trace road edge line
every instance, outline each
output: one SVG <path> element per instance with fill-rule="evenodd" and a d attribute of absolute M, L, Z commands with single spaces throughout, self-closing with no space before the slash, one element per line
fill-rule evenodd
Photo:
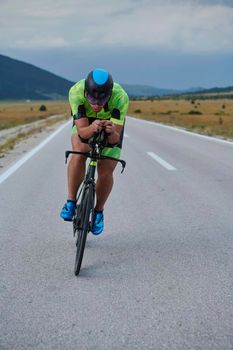
<path fill-rule="evenodd" d="M 0 175 L 0 184 L 1 184 L 10 176 L 16 171 L 33 156 L 38 152 L 46 145 L 55 137 L 66 127 L 71 123 L 70 119 L 69 121 L 62 125 L 54 132 L 43 141 L 37 146 L 30 151 L 23 157 L 20 159 L 7 170 L 1 174 Z"/>
<path fill-rule="evenodd" d="M 131 116 L 126 116 L 128 117 L 139 122 L 140 122 L 152 125 L 159 126 L 163 128 L 167 128 L 168 129 L 177 131 L 183 133 L 188 134 L 192 136 L 211 141 L 216 142 L 227 144 L 233 146 L 233 141 L 231 141 L 223 140 L 213 136 L 209 136 L 196 133 L 180 128 L 173 126 L 165 125 L 161 123 L 150 121 L 145 120 L 136 118 Z"/>

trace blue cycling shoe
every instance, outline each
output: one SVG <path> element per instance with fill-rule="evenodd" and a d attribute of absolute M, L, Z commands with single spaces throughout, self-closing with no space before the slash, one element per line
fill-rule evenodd
<path fill-rule="evenodd" d="M 73 217 L 75 213 L 76 205 L 76 201 L 68 200 L 67 201 L 63 207 L 60 213 L 60 217 L 64 219 L 66 221 L 72 221 Z"/>
<path fill-rule="evenodd" d="M 92 232 L 94 235 L 98 235 L 102 233 L 104 228 L 104 216 L 103 211 L 95 211 L 94 214 L 94 218 L 93 223 Z"/>

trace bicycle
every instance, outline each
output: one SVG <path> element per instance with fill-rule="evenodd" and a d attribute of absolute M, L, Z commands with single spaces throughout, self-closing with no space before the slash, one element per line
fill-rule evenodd
<path fill-rule="evenodd" d="M 121 163 L 122 167 L 121 174 L 124 171 L 126 164 L 125 160 L 116 159 L 112 157 L 106 156 L 101 155 L 101 150 L 106 147 L 107 141 L 107 136 L 105 132 L 101 131 L 100 133 L 96 133 L 93 137 L 89 142 L 91 148 L 90 152 L 69 151 L 65 151 L 66 163 L 70 154 L 74 154 L 83 155 L 90 159 L 90 161 L 85 175 L 84 180 L 78 192 L 76 200 L 76 207 L 75 214 L 73 220 L 73 230 L 74 238 L 76 235 L 76 251 L 74 271 L 75 275 L 78 276 L 80 271 L 86 242 L 87 234 L 91 231 L 93 224 L 94 211 L 95 203 L 95 176 L 97 164 L 99 160 L 111 159 Z"/>

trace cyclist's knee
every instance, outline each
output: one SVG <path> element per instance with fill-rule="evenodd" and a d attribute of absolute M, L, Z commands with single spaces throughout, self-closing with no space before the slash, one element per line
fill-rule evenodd
<path fill-rule="evenodd" d="M 116 162 L 109 160 L 106 160 L 98 162 L 98 176 L 102 178 L 109 178 L 113 176 L 113 173 L 116 166 Z"/>
<path fill-rule="evenodd" d="M 85 163 L 87 158 L 83 155 L 79 155 L 73 154 L 71 158 L 71 162 L 76 166 L 77 166 L 81 165 Z"/>
<path fill-rule="evenodd" d="M 90 151 L 90 146 L 88 144 L 81 142 L 80 137 L 79 139 L 78 134 L 73 134 L 71 140 L 72 145 L 72 149 L 73 151 L 88 152 Z"/>
<path fill-rule="evenodd" d="M 81 141 L 78 136 L 78 134 L 73 134 L 71 140 L 72 146 L 72 150 L 75 151 L 84 152 L 88 152 L 90 151 L 90 147 L 89 145 L 82 142 Z M 72 158 L 72 162 L 77 164 L 77 165 L 86 161 L 86 157 L 83 155 L 79 155 L 73 154 L 71 160 Z"/>

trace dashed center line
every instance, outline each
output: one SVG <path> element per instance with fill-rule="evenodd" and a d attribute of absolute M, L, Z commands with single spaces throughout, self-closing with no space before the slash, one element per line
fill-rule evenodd
<path fill-rule="evenodd" d="M 147 154 L 155 160 L 161 165 L 167 169 L 167 170 L 171 171 L 178 170 L 170 164 L 154 153 L 152 152 L 147 152 Z"/>

